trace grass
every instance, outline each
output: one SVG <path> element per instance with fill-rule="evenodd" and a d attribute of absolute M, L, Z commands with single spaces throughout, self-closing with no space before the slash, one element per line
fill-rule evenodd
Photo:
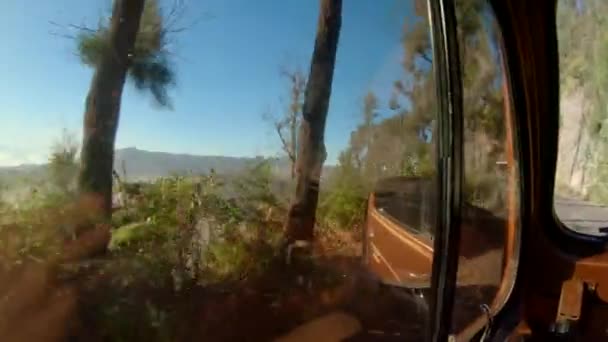
<path fill-rule="evenodd" d="M 126 247 L 128 247 L 131 242 L 141 241 L 148 238 L 152 235 L 159 234 L 155 230 L 154 226 L 146 222 L 134 222 L 117 228 L 113 230 L 111 238 L 109 245 L 109 250 L 114 250 Z"/>

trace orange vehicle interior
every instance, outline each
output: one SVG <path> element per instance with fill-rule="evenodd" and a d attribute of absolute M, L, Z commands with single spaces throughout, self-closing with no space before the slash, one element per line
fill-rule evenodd
<path fill-rule="evenodd" d="M 560 337 L 576 340 L 607 341 L 606 320 L 608 313 L 608 254 L 601 239 L 584 238 L 566 230 L 556 217 L 553 205 L 555 170 L 557 161 L 559 84 L 556 26 L 556 1 L 536 1 L 514 0 L 494 3 L 498 19 L 503 29 L 504 47 L 511 86 L 521 164 L 521 247 L 517 246 L 516 222 L 510 220 L 509 225 L 506 253 L 514 258 L 507 257 L 504 272 L 503 285 L 516 276 L 514 289 L 502 289 L 501 294 L 511 294 L 494 320 L 496 340 L 518 340 L 522 338 L 534 340 L 544 340 Z"/>
<path fill-rule="evenodd" d="M 583 236 L 567 230 L 555 215 L 553 203 L 559 124 L 559 78 L 556 27 L 556 1 L 537 1 L 513 0 L 492 2 L 503 33 L 504 66 L 508 81 L 503 83 L 505 98 L 505 128 L 509 188 L 506 220 L 467 226 L 466 213 L 461 228 L 461 241 L 459 255 L 480 253 L 493 242 L 473 226 L 504 226 L 501 280 L 488 316 L 481 315 L 452 337 L 463 341 L 479 339 L 491 329 L 492 340 L 549 340 L 558 339 L 596 341 L 608 340 L 608 253 L 605 248 L 605 240 Z M 378 193 L 370 195 L 367 211 L 368 241 L 363 257 L 369 269 L 385 283 L 410 288 L 425 288 L 430 286 L 433 240 L 426 234 L 417 234 L 405 231 L 403 225 L 381 214 L 375 204 Z M 460 263 L 457 284 L 461 282 L 467 263 Z"/>
<path fill-rule="evenodd" d="M 368 249 L 364 257 L 364 261 L 373 272 L 385 283 L 415 289 L 422 289 L 431 287 L 431 273 L 433 254 L 433 232 L 416 232 L 411 230 L 419 223 L 406 224 L 384 212 L 378 206 L 377 196 L 381 194 L 377 191 L 369 196 L 366 224 L 367 228 L 366 245 Z M 506 227 L 507 223 L 504 219 L 493 215 L 484 209 L 473 206 L 467 206 L 464 223 L 462 227 L 461 245 L 459 253 L 463 260 L 459 274 L 458 285 L 472 284 L 481 285 L 485 283 L 499 283 L 501 275 L 498 271 L 491 274 L 484 274 L 484 279 L 480 279 L 478 272 L 465 268 L 474 267 L 476 261 L 496 264 L 496 260 L 487 260 L 502 257 L 501 253 L 489 253 L 503 245 L 504 238 L 496 233 L 496 229 L 482 229 L 486 227 Z M 515 233 L 515 224 L 516 214 L 513 210 L 508 223 L 511 228 L 510 232 Z M 400 179 L 401 182 L 407 181 L 420 182 L 420 179 Z M 399 213 L 407 216 L 407 208 Z M 512 209 L 515 210 L 515 203 L 511 203 Z M 413 211 L 409 216 L 417 216 Z M 414 211 L 420 209 L 413 206 Z"/>

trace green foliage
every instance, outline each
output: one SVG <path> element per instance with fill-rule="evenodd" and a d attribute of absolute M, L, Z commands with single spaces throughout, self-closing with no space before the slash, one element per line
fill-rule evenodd
<path fill-rule="evenodd" d="M 270 160 L 264 160 L 253 165 L 245 171 L 246 176 L 234 181 L 234 188 L 239 196 L 239 202 L 247 206 L 252 206 L 279 207 L 285 204 L 283 199 L 272 189 L 273 176 L 272 169 L 272 165 Z"/>
<path fill-rule="evenodd" d="M 102 282 L 90 284 L 84 279 L 83 288 L 94 288 L 93 292 L 82 295 L 89 316 L 103 340 L 124 341 L 144 339 L 148 341 L 174 341 L 183 312 L 177 310 L 172 300 L 186 294 L 195 286 L 234 283 L 261 276 L 271 266 L 280 242 L 281 230 L 272 228 L 266 217 L 266 208 L 280 203 L 271 192 L 272 170 L 268 160 L 251 166 L 239 179 L 227 180 L 214 173 L 198 175 L 165 177 L 149 183 L 125 184 L 124 189 L 139 189 L 129 193 L 125 206 L 114 213 L 112 234 L 108 255 L 99 260 L 89 260 L 83 279 L 103 278 Z M 74 205 L 73 198 L 56 191 L 32 193 L 24 205 L 17 207 L 1 207 L 0 242 L 0 267 L 8 268 L 33 260 L 50 259 L 60 251 L 66 240 L 70 239 L 75 226 L 86 219 L 78 216 L 88 212 Z M 205 238 L 202 227 L 207 227 L 209 235 Z"/>
<path fill-rule="evenodd" d="M 244 276 L 244 271 L 250 261 L 250 256 L 246 249 L 247 247 L 244 242 L 238 240 L 231 243 L 215 243 L 210 245 L 206 255 L 208 262 L 207 267 L 214 271 L 214 277 L 223 280 L 237 280 Z"/>
<path fill-rule="evenodd" d="M 170 232 L 154 225 L 144 222 L 135 222 L 116 228 L 113 232 L 109 247 L 112 250 L 118 250 L 122 248 L 135 248 L 140 247 L 140 249 L 144 247 L 146 242 L 163 242 L 162 240 L 167 238 L 170 236 Z M 137 242 L 139 246 L 134 246 Z"/>
<path fill-rule="evenodd" d="M 260 231 L 267 228 L 267 208 L 277 208 L 279 202 L 271 188 L 272 175 L 271 165 L 267 160 L 254 165 L 241 177 L 228 183 L 213 172 L 206 175 L 165 177 L 140 187 L 140 194 L 128 201 L 128 205 L 113 215 L 115 224 L 121 224 L 112 233 L 111 250 L 122 255 L 131 255 L 135 259 L 144 259 L 151 255 L 153 259 L 163 259 L 174 266 L 162 268 L 177 270 L 181 277 L 189 277 L 202 282 L 213 282 L 239 278 L 241 273 L 248 273 L 264 264 L 263 260 L 271 255 L 265 252 L 266 257 L 260 257 L 261 251 L 266 250 L 262 245 L 275 246 L 278 242 L 279 231 L 274 230 L 268 231 L 261 238 Z M 185 263 L 190 263 L 188 270 L 183 269 Z"/>
<path fill-rule="evenodd" d="M 318 209 L 318 214 L 319 219 L 324 226 L 335 229 L 343 229 L 348 230 L 360 227 L 365 213 L 369 186 L 365 181 L 355 163 L 351 150 L 346 150 L 340 156 L 338 168 L 333 172 L 332 176 L 324 186 L 320 196 L 320 203 Z"/>
<path fill-rule="evenodd" d="M 51 184 L 57 188 L 60 192 L 68 193 L 73 190 L 78 172 L 78 164 L 77 159 L 78 145 L 73 135 L 64 130 L 60 139 L 53 146 L 51 155 L 49 159 L 49 175 L 51 180 Z"/>
<path fill-rule="evenodd" d="M 0 265 L 9 268 L 34 260 L 36 261 L 47 260 L 57 255 L 66 240 L 72 239 L 79 223 L 89 218 L 90 214 L 73 204 L 74 199 L 73 195 L 46 189 L 42 191 L 31 192 L 27 198 L 20 202 L 3 205 L 0 209 Z"/>
<path fill-rule="evenodd" d="M 348 230 L 358 228 L 363 221 L 366 208 L 366 197 L 361 188 L 357 189 L 357 186 L 361 186 L 356 181 L 342 180 L 336 186 L 329 191 L 323 194 L 321 198 L 321 203 L 319 209 L 320 215 L 325 225 L 331 228 L 342 229 Z"/>
<path fill-rule="evenodd" d="M 167 41 L 169 29 L 166 24 L 171 18 L 163 17 L 157 0 L 146 0 L 145 5 L 136 39 L 135 46 L 131 56 L 128 73 L 129 78 L 138 90 L 147 91 L 151 93 L 156 104 L 162 107 L 171 108 L 171 101 L 167 91 L 175 82 L 175 75 L 174 68 L 170 61 Z M 101 20 L 95 30 L 83 30 L 77 37 L 77 50 L 83 64 L 95 68 L 111 50 L 111 43 L 109 39 L 109 21 Z"/>
<path fill-rule="evenodd" d="M 95 69 L 101 61 L 106 52 L 110 50 L 109 31 L 107 27 L 107 23 L 100 22 L 98 27 L 97 32 L 81 32 L 77 37 L 77 51 L 82 63 Z"/>

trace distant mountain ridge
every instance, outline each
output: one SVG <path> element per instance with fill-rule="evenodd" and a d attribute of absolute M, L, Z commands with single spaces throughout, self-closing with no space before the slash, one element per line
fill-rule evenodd
<path fill-rule="evenodd" d="M 233 174 L 244 170 L 255 163 L 263 161 L 264 157 L 240 157 L 218 156 L 208 156 L 185 154 L 177 154 L 165 152 L 155 152 L 137 149 L 137 148 L 117 149 L 115 153 L 114 167 L 119 174 L 123 177 L 126 170 L 126 177 L 130 180 L 141 180 L 150 179 L 177 174 L 182 174 L 191 172 L 195 174 L 208 173 L 212 169 L 221 174 Z M 288 167 L 288 162 L 274 157 L 272 161 L 277 172 L 281 173 L 282 166 Z"/>
<path fill-rule="evenodd" d="M 243 171 L 257 162 L 271 160 L 274 176 L 281 178 L 290 178 L 290 161 L 286 158 L 245 157 L 213 156 L 169 153 L 170 152 L 156 152 L 138 149 L 134 147 L 116 149 L 115 154 L 114 167 L 120 176 L 125 177 L 126 170 L 126 179 L 130 181 L 139 180 L 150 180 L 160 177 L 176 174 L 183 174 L 192 173 L 196 174 L 207 173 L 212 169 L 221 174 L 235 174 Z M 33 181 L 42 179 L 47 174 L 47 164 L 25 164 L 20 166 L 0 167 L 0 182 L 12 182 L 15 177 Z M 327 166 L 324 171 L 326 177 L 332 166 Z"/>

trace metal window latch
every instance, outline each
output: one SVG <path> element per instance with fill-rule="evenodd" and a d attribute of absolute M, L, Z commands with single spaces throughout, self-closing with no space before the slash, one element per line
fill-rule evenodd
<path fill-rule="evenodd" d="M 480 342 L 489 341 L 490 335 L 493 325 L 493 316 L 492 316 L 490 307 L 486 304 L 482 304 L 481 307 L 482 311 L 483 311 L 487 318 L 486 324 L 484 328 L 484 330 L 480 338 Z"/>
<path fill-rule="evenodd" d="M 556 320 L 551 329 L 554 334 L 562 336 L 571 334 L 574 325 L 579 321 L 581 314 L 584 290 L 584 284 L 581 280 L 571 279 L 562 283 L 562 288 L 557 313 Z"/>

